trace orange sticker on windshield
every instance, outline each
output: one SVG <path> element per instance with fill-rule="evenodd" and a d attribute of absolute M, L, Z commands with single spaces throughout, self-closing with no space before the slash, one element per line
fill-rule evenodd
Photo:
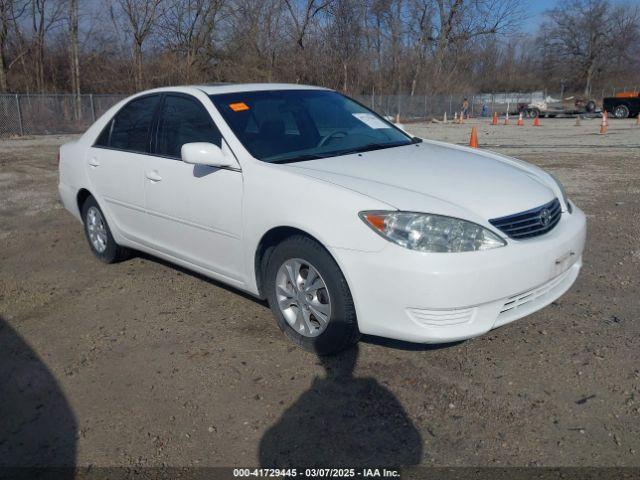
<path fill-rule="evenodd" d="M 249 110 L 249 106 L 243 102 L 237 102 L 239 103 L 235 103 L 229 104 L 229 107 L 235 112 L 237 112 Z"/>

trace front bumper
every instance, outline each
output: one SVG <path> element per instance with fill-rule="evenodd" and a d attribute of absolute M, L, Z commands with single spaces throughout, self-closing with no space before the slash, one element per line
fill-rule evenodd
<path fill-rule="evenodd" d="M 586 238 L 586 220 L 583 212 L 575 207 L 572 214 L 563 213 L 561 220 L 552 231 L 542 236 L 522 241 L 508 240 L 508 246 L 487 251 L 443 254 L 411 251 L 390 243 L 381 252 L 371 253 L 339 249 L 331 249 L 348 281 L 356 309 L 359 327 L 362 333 L 421 343 L 441 343 L 466 339 L 483 334 L 492 329 L 523 317 L 548 305 L 567 291 L 576 279 L 582 264 L 582 255 Z"/>

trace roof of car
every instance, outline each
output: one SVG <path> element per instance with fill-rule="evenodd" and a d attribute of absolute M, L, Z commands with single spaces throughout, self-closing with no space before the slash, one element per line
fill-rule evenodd
<path fill-rule="evenodd" d="M 231 83 L 214 83 L 212 84 L 192 85 L 192 87 L 197 88 L 203 91 L 207 94 L 232 93 L 236 92 L 257 91 L 280 90 L 291 90 L 316 89 L 329 90 L 325 88 L 308 85 L 280 83 Z"/>

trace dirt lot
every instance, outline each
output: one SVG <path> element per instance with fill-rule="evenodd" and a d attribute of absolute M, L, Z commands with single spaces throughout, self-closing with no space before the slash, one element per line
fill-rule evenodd
<path fill-rule="evenodd" d="M 584 268 L 572 291 L 542 311 L 476 339 L 438 348 L 364 338 L 358 349 L 324 364 L 312 355 L 296 349 L 281 335 L 266 305 L 216 283 L 143 255 L 113 266 L 102 265 L 90 253 L 79 224 L 60 206 L 57 197 L 56 149 L 70 137 L 46 137 L 0 141 L 0 389 L 0 465 L 20 463 L 141 466 L 257 465 L 288 457 L 308 463 L 421 463 L 427 465 L 640 465 L 640 128 L 627 121 L 612 121 L 607 136 L 598 136 L 598 120 L 584 120 L 579 128 L 570 120 L 542 120 L 542 127 L 490 126 L 484 121 L 462 125 L 409 125 L 409 131 L 430 138 L 466 144 L 472 124 L 478 125 L 480 145 L 536 163 L 559 177 L 576 203 L 588 214 L 589 236 Z"/>

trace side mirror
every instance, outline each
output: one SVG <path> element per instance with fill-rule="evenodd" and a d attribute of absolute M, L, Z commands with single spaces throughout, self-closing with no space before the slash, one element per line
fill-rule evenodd
<path fill-rule="evenodd" d="M 195 142 L 182 145 L 181 150 L 181 157 L 183 162 L 196 165 L 203 165 L 221 168 L 224 167 L 236 167 L 238 166 L 234 158 L 229 155 L 225 154 L 221 148 L 214 144 L 205 142 Z"/>

